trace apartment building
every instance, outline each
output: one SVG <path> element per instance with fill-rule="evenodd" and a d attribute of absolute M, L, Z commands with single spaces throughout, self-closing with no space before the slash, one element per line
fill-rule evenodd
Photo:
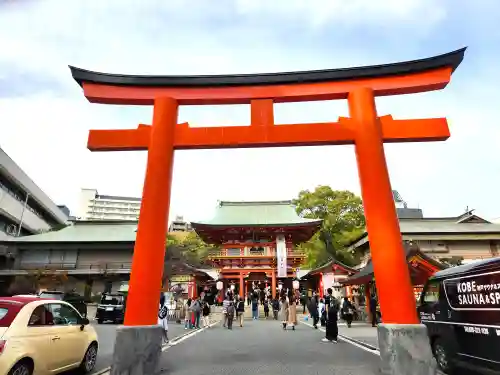
<path fill-rule="evenodd" d="M 82 188 L 80 194 L 78 211 L 76 215 L 78 220 L 118 220 L 133 221 L 138 219 L 141 205 L 141 198 L 107 195 L 99 195 L 97 189 L 90 189 Z"/>
<path fill-rule="evenodd" d="M 28 235 L 46 232 L 65 225 L 68 219 L 68 214 L 66 206 L 57 206 L 29 177 L 1 148 L 0 151 L 0 240 L 7 240 L 12 237 Z M 1 248 L 0 255 L 4 255 Z"/>

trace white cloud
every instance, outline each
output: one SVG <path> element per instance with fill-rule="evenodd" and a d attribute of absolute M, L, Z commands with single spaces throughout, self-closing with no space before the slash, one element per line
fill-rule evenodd
<path fill-rule="evenodd" d="M 152 108 L 114 107 L 87 103 L 67 69 L 68 64 L 95 70 L 121 73 L 200 74 L 294 70 L 357 65 L 383 54 L 389 63 L 407 51 L 385 51 L 382 43 L 373 46 L 364 44 L 365 25 L 383 26 L 395 33 L 412 31 L 421 36 L 419 27 L 438 27 L 447 11 L 433 1 L 332 1 L 304 2 L 296 0 L 278 1 L 226 2 L 219 7 L 202 2 L 165 1 L 140 3 L 127 0 L 96 2 L 45 0 L 0 13 L 0 64 L 44 78 L 44 82 L 53 82 L 53 87 L 35 87 L 31 95 L 0 99 L 1 146 L 57 203 L 66 203 L 74 209 L 79 187 L 96 187 L 102 194 L 141 195 L 146 153 L 90 153 L 86 148 L 87 130 L 94 128 L 130 128 L 150 121 Z M 454 214 L 466 205 L 475 205 L 489 213 L 498 212 L 482 194 L 485 185 L 492 193 L 498 160 L 494 150 L 496 139 L 483 135 L 491 130 L 492 119 L 499 118 L 497 109 L 467 104 L 474 94 L 467 94 L 472 87 L 452 87 L 442 92 L 378 100 L 380 114 L 392 113 L 396 118 L 416 118 L 430 116 L 448 116 L 453 133 L 450 141 L 443 143 L 387 146 L 387 156 L 393 184 L 410 203 L 418 203 L 431 214 Z M 177 152 L 172 201 L 172 214 L 183 214 L 188 218 L 206 218 L 218 199 L 281 199 L 294 197 L 300 189 L 328 183 L 335 188 L 359 191 L 353 147 L 335 147 Z M 335 120 L 340 115 L 347 115 L 347 103 L 341 101 L 276 105 L 276 122 L 291 123 Z M 181 107 L 180 121 L 188 121 L 196 126 L 249 123 L 248 107 Z M 329 40 L 330 34 L 322 34 L 322 28 L 334 24 L 341 30 L 355 26 L 360 32 L 352 44 L 357 46 L 335 58 L 321 47 L 327 43 L 333 50 L 337 45 Z M 292 18 L 309 22 L 322 46 L 313 46 L 297 32 L 285 38 L 280 34 Z M 420 45 L 420 36 L 407 47 L 412 51 Z M 473 175 L 476 182 L 464 182 L 463 174 Z M 258 23 L 265 17 L 275 19 L 274 23 Z M 482 172 L 477 162 L 483 162 L 489 173 Z M 9 83 L 20 77 L 9 77 Z"/>
<path fill-rule="evenodd" d="M 238 11 L 243 14 L 258 15 L 265 14 L 283 17 L 298 18 L 303 22 L 313 27 L 320 27 L 330 23 L 338 25 L 353 27 L 370 24 L 383 25 L 387 22 L 394 24 L 408 24 L 417 25 L 421 28 L 430 26 L 442 20 L 446 15 L 446 10 L 443 2 L 432 0 L 382 0 L 378 1 L 364 0 L 351 0 L 347 1 L 341 0 L 275 0 L 271 1 L 263 0 L 236 0 Z"/>

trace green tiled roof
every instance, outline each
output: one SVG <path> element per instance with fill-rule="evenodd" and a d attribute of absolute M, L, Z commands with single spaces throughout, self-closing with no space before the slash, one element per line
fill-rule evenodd
<path fill-rule="evenodd" d="M 296 212 L 294 207 L 291 201 L 249 202 L 235 202 L 221 201 L 218 206 L 214 217 L 210 220 L 191 223 L 193 225 L 232 226 L 260 226 L 283 225 L 317 224 L 322 220 L 304 218 L 300 217 Z"/>
<path fill-rule="evenodd" d="M 40 242 L 44 243 L 63 242 L 134 242 L 136 236 L 137 222 L 99 221 L 80 221 L 59 230 L 40 234 L 21 237 L 17 238 L 13 238 L 10 242 L 21 243 L 33 243 Z"/>

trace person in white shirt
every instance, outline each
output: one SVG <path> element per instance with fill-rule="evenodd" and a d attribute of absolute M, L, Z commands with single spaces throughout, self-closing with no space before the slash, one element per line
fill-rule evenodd
<path fill-rule="evenodd" d="M 322 327 L 323 326 L 325 325 L 324 318 L 325 308 L 325 304 L 323 299 L 320 299 L 319 303 L 318 304 L 318 315 L 320 319 Z"/>
<path fill-rule="evenodd" d="M 168 307 L 166 306 L 166 302 L 163 293 L 160 299 L 160 300 L 158 316 L 158 325 L 159 325 L 163 328 L 162 332 L 162 336 L 163 344 L 167 344 L 169 340 L 168 339 Z"/>

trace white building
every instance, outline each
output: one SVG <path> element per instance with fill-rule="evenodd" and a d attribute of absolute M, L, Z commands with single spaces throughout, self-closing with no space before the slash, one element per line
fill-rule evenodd
<path fill-rule="evenodd" d="M 183 216 L 177 215 L 174 220 L 171 221 L 168 231 L 171 232 L 187 232 L 192 230 L 191 224 L 189 222 L 185 221 Z"/>
<path fill-rule="evenodd" d="M 105 195 L 99 195 L 97 189 L 89 189 L 81 188 L 78 211 L 76 215 L 78 220 L 138 220 L 142 198 Z"/>
<path fill-rule="evenodd" d="M 57 206 L 29 177 L 1 148 L 0 151 L 0 241 L 11 237 L 27 235 L 50 231 L 51 229 L 63 227 L 68 219 L 68 209 L 64 206 Z"/>

